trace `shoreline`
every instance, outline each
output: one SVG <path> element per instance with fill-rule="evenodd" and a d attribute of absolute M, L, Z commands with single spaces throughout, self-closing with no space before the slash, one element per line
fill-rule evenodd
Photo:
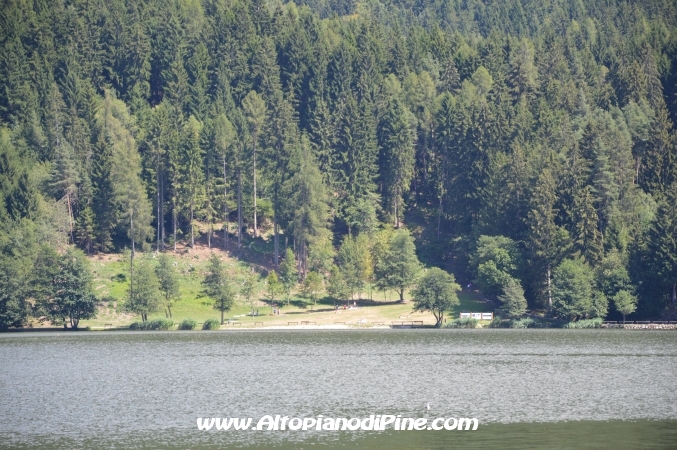
<path fill-rule="evenodd" d="M 377 325 L 357 326 L 341 324 L 329 324 L 325 325 L 284 325 L 233 327 L 225 327 L 213 330 L 204 330 L 200 329 L 188 330 L 171 329 L 167 330 L 131 330 L 127 327 L 119 328 L 104 328 L 100 327 L 72 329 L 54 328 L 22 328 L 3 330 L 0 334 L 7 333 L 64 333 L 97 332 L 131 332 L 138 333 L 158 331 L 165 332 L 200 331 L 223 332 L 249 331 L 258 330 L 287 331 L 301 330 L 320 331 L 353 330 L 391 330 L 412 329 L 465 330 L 496 329 L 505 330 L 566 329 L 557 327 L 509 328 L 492 328 L 485 326 L 481 326 L 474 328 L 436 328 L 431 325 Z M 668 331 L 677 330 L 677 324 L 635 324 L 617 325 L 605 324 L 600 327 L 592 328 L 581 328 L 575 330 L 588 330 L 592 329 L 607 330 L 652 331 Z"/>

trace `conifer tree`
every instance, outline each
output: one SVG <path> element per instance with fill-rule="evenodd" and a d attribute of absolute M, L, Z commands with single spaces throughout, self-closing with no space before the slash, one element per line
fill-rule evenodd
<path fill-rule="evenodd" d="M 403 198 L 404 193 L 409 190 L 409 185 L 414 173 L 414 138 L 411 128 L 412 119 L 411 114 L 395 95 L 391 94 L 380 122 L 378 137 L 381 150 L 380 163 L 380 180 L 384 210 L 389 211 L 394 218 L 395 227 L 399 227 L 404 205 Z"/>
<path fill-rule="evenodd" d="M 181 170 L 181 189 L 184 202 L 188 209 L 190 225 L 191 247 L 195 248 L 195 238 L 196 214 L 203 206 L 206 194 L 205 189 L 205 178 L 203 168 L 203 158 L 204 152 L 201 146 L 201 134 L 204 126 L 193 116 L 190 117 L 184 126 L 184 140 Z"/>
<path fill-rule="evenodd" d="M 148 315 L 157 312 L 161 302 L 161 296 L 160 289 L 157 277 L 149 261 L 142 261 L 136 269 L 136 283 L 130 284 L 130 288 L 128 291 L 128 297 L 126 306 L 129 311 L 140 315 L 143 322 L 148 321 Z"/>
<path fill-rule="evenodd" d="M 279 278 L 282 285 L 288 301 L 292 290 L 296 286 L 298 279 L 298 273 L 296 260 L 293 252 L 291 248 L 286 248 L 285 253 L 285 257 L 283 261 L 280 265 L 280 274 Z"/>
<path fill-rule="evenodd" d="M 257 152 L 261 135 L 261 131 L 267 114 L 267 109 L 264 100 L 254 91 L 250 91 L 242 102 L 242 108 L 248 124 L 251 137 L 251 141 L 248 146 L 251 152 L 251 160 L 252 168 L 251 170 L 253 182 L 253 225 L 254 237 L 258 237 L 257 216 Z"/>
<path fill-rule="evenodd" d="M 304 137 L 301 142 L 297 156 L 295 174 L 289 181 L 286 190 L 289 200 L 289 210 L 293 212 L 290 222 L 290 228 L 295 241 L 296 259 L 298 263 L 301 278 L 305 278 L 308 268 L 309 249 L 316 243 L 321 242 L 327 237 L 328 213 L 328 199 L 321 175 L 311 152 L 308 140 Z"/>
<path fill-rule="evenodd" d="M 557 212 L 554 207 L 556 201 L 554 180 L 550 171 L 546 169 L 540 175 L 532 197 L 530 209 L 527 219 L 529 226 L 529 239 L 528 244 L 532 260 L 532 266 L 540 273 L 536 275 L 536 284 L 540 287 L 545 283 L 546 299 L 545 304 L 549 310 L 552 306 L 552 290 L 551 286 L 552 270 L 559 262 L 569 247 L 569 239 L 567 231 L 554 223 Z"/>
<path fill-rule="evenodd" d="M 207 273 L 202 283 L 203 293 L 208 296 L 214 301 L 213 308 L 221 312 L 221 325 L 224 325 L 224 313 L 230 310 L 234 304 L 235 298 L 235 294 L 227 277 L 221 260 L 215 253 L 209 258 Z"/>
<path fill-rule="evenodd" d="M 172 313 L 171 309 L 175 301 L 178 300 L 179 294 L 179 285 L 178 276 L 168 256 L 164 254 L 160 254 L 158 261 L 158 265 L 155 269 L 155 273 L 157 277 L 159 285 L 159 289 L 163 296 L 165 305 L 167 308 L 169 318 L 172 318 Z"/>
<path fill-rule="evenodd" d="M 230 225 L 228 202 L 229 202 L 228 191 L 230 181 L 229 172 L 231 175 L 233 171 L 232 164 L 232 155 L 235 145 L 235 130 L 232 124 L 224 114 L 220 114 L 215 120 L 214 125 L 214 135 L 215 133 L 214 143 L 216 147 L 216 151 L 221 159 L 223 183 L 224 232 L 223 245 L 224 249 L 228 250 L 228 236 Z"/>

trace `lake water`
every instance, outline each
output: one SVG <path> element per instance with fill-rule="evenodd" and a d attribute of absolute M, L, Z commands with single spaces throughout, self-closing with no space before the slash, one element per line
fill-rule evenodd
<path fill-rule="evenodd" d="M 562 449 L 589 448 L 677 448 L 677 332 L 606 330 L 403 330 L 271 331 L 260 330 L 229 332 L 160 332 L 8 333 L 0 335 L 0 448 L 89 449 L 93 448 L 139 449 L 232 448 L 363 448 L 367 449 L 518 448 Z M 250 417 L 256 420 L 266 414 L 296 417 L 367 417 L 371 414 L 400 414 L 406 417 L 476 417 L 480 424 L 477 431 L 304 432 L 300 431 L 198 431 L 197 417 Z"/>

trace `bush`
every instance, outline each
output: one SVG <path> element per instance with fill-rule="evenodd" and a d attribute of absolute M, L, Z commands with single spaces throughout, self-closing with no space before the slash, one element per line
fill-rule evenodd
<path fill-rule="evenodd" d="M 577 329 L 590 328 L 600 328 L 603 322 L 602 318 L 593 318 L 595 319 L 578 320 L 580 321 L 570 322 L 564 325 L 563 328 Z"/>
<path fill-rule="evenodd" d="M 205 330 L 219 329 L 220 327 L 220 321 L 215 318 L 211 318 L 206 320 L 203 324 L 202 329 Z"/>
<path fill-rule="evenodd" d="M 178 326 L 178 330 L 192 330 L 197 326 L 197 322 L 194 320 L 189 318 L 185 318 Z"/>
<path fill-rule="evenodd" d="M 146 329 L 145 327 L 145 323 L 143 322 L 135 322 L 131 324 L 130 323 L 129 329 L 132 330 L 142 330 Z"/>
<path fill-rule="evenodd" d="M 152 330 L 168 330 L 173 327 L 174 323 L 173 320 L 167 319 L 157 318 L 147 322 L 147 329 Z"/>
<path fill-rule="evenodd" d="M 489 325 L 490 328 L 504 328 L 508 326 L 510 321 L 508 320 L 503 319 L 500 317 L 495 315 L 493 320 L 492 321 Z"/>
<path fill-rule="evenodd" d="M 132 323 L 129 327 L 130 330 L 167 330 L 173 327 L 174 323 L 171 319 L 165 319 L 157 318 L 147 322 L 136 322 Z"/>
<path fill-rule="evenodd" d="M 515 319 L 510 321 L 509 326 L 510 328 L 521 329 L 527 328 L 531 328 L 535 327 L 536 323 L 533 318 L 523 318 L 521 319 Z"/>
<path fill-rule="evenodd" d="M 479 320 L 471 318 L 465 318 L 461 319 L 456 319 L 447 325 L 447 328 L 476 328 L 479 323 Z"/>

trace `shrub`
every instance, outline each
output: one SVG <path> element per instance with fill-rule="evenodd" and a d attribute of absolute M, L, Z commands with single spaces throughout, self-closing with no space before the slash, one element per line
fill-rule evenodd
<path fill-rule="evenodd" d="M 127 281 L 127 279 L 126 275 L 122 273 L 119 273 L 111 277 L 112 280 L 116 282 L 123 283 Z"/>
<path fill-rule="evenodd" d="M 563 328 L 577 329 L 588 328 L 600 328 L 603 322 L 602 318 L 596 318 L 590 319 L 581 320 L 573 322 L 570 322 L 564 325 Z"/>
<path fill-rule="evenodd" d="M 456 319 L 447 325 L 448 328 L 476 328 L 479 323 L 479 320 L 471 318 L 465 318 L 461 319 Z"/>
<path fill-rule="evenodd" d="M 152 330 L 168 330 L 173 327 L 174 323 L 172 319 L 168 319 L 157 318 L 147 322 L 147 329 Z"/>
<path fill-rule="evenodd" d="M 130 323 L 129 329 L 132 330 L 142 330 L 146 329 L 145 327 L 145 323 L 141 322 L 135 322 L 131 324 Z"/>
<path fill-rule="evenodd" d="M 527 328 L 533 328 L 536 324 L 536 322 L 531 318 L 524 318 L 520 319 L 517 319 L 511 320 L 509 325 L 511 329 L 512 328 L 520 329 Z"/>
<path fill-rule="evenodd" d="M 194 320 L 189 318 L 185 318 L 178 326 L 178 330 L 192 330 L 197 326 L 197 322 Z"/>
<path fill-rule="evenodd" d="M 165 319 L 157 318 L 147 322 L 136 322 L 132 323 L 129 327 L 130 330 L 167 330 L 173 327 L 174 323 L 171 319 Z"/>
<path fill-rule="evenodd" d="M 220 325 L 220 321 L 215 318 L 211 318 L 206 320 L 203 324 L 202 329 L 205 330 L 219 329 Z"/>
<path fill-rule="evenodd" d="M 490 328 L 504 328 L 508 326 L 510 321 L 508 320 L 502 319 L 502 318 L 498 316 L 494 316 L 494 318 L 492 321 L 489 325 Z"/>

